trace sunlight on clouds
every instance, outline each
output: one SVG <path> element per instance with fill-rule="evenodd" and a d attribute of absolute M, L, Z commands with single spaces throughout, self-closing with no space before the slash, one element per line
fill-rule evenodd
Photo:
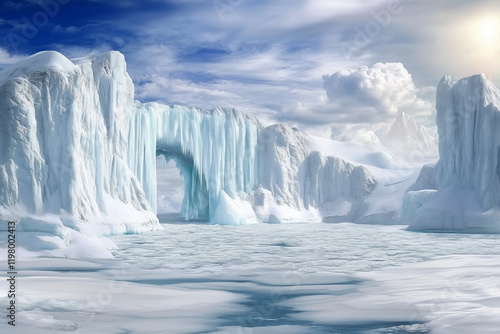
<path fill-rule="evenodd" d="M 316 16 L 329 15 L 335 14 L 336 15 L 352 13 L 361 11 L 364 12 L 369 12 L 370 9 L 378 6 L 381 4 L 386 4 L 388 0 L 373 0 L 368 3 L 362 0 L 340 1 L 308 0 L 304 5 L 306 10 L 316 14 Z"/>
<path fill-rule="evenodd" d="M 467 32 L 466 35 L 467 38 L 463 42 L 468 44 L 476 50 L 475 56 L 480 60 L 496 61 L 495 57 L 500 50 L 500 17 L 495 15 L 484 15 L 472 19 L 463 26 Z M 487 65 L 494 65 L 490 63 Z"/>
<path fill-rule="evenodd" d="M 484 48 L 490 51 L 497 47 L 499 42 L 500 34 L 500 28 L 499 21 L 498 17 L 488 17 L 480 20 L 477 26 L 477 37 L 478 41 L 480 41 Z"/>
<path fill-rule="evenodd" d="M 448 68 L 453 67 L 456 72 L 450 73 L 458 77 L 462 77 L 481 73 L 485 73 L 488 78 L 493 81 L 498 80 L 498 75 L 500 75 L 498 64 L 498 56 L 500 53 L 500 16 L 495 13 L 491 8 L 486 9 L 481 8 L 454 19 L 450 19 L 448 24 L 442 30 L 436 32 L 434 47 L 434 54 L 439 55 L 438 61 L 442 64 L 443 68 Z"/>
<path fill-rule="evenodd" d="M 330 75 L 323 76 L 325 90 L 332 105 L 332 112 L 337 116 L 346 115 L 345 120 L 349 122 L 355 120 L 362 122 L 367 119 L 382 122 L 391 122 L 396 116 L 398 112 L 403 111 L 413 114 L 426 113 L 433 108 L 432 104 L 421 99 L 419 90 L 415 86 L 411 75 L 401 63 L 377 63 L 371 67 L 363 66 L 355 70 L 343 70 Z"/>
<path fill-rule="evenodd" d="M 363 0 L 339 1 L 309 0 L 304 2 L 303 3 L 303 7 L 298 9 L 297 13 L 300 13 L 300 16 L 308 18 L 310 24 L 318 23 L 324 20 L 330 20 L 334 18 L 338 19 L 355 15 L 369 15 L 374 9 L 387 4 L 388 0 L 372 0 L 368 2 Z"/>
<path fill-rule="evenodd" d="M 500 17 L 491 15 L 489 16 L 483 17 L 478 20 L 474 24 L 470 38 L 474 41 L 477 46 L 477 55 L 478 59 L 485 67 L 486 74 L 493 80 L 495 75 L 495 69 L 498 68 L 498 56 L 500 53 Z"/>

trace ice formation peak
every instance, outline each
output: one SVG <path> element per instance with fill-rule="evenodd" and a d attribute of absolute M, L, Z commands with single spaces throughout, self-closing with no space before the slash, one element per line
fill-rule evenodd
<path fill-rule="evenodd" d="M 128 138 L 135 113 L 133 83 L 127 73 L 123 55 L 112 52 L 91 57 L 88 61 L 77 66 L 57 52 L 49 51 L 39 53 L 20 61 L 3 71 L 0 92 L 0 219 L 19 221 L 19 229 L 27 233 L 40 233 L 60 237 L 59 241 L 42 243 L 46 249 L 58 248 L 60 244 L 68 245 L 74 233 L 101 234 L 144 231 L 159 228 L 158 222 L 145 195 L 142 185 L 128 163 L 142 158 L 131 147 Z"/>
<path fill-rule="evenodd" d="M 474 103 L 480 103 L 486 106 L 492 103 L 496 105 L 500 99 L 500 91 L 493 83 L 488 80 L 485 74 L 480 74 L 457 80 L 450 76 L 443 77 L 438 86 L 438 95 L 445 95 L 451 90 L 453 91 L 454 99 L 464 104 L 470 109 Z M 437 101 L 439 104 L 441 101 Z"/>
<path fill-rule="evenodd" d="M 437 181 L 438 191 L 435 197 L 418 210 L 412 229 L 441 229 L 485 232 L 486 231 L 500 231 L 499 207 L 500 199 L 500 123 L 500 92 L 483 74 L 469 77 L 457 81 L 450 77 L 444 77 L 438 85 L 436 103 L 440 158 L 437 168 Z"/>
<path fill-rule="evenodd" d="M 410 131 L 414 131 L 415 133 L 418 129 L 417 125 L 413 117 L 406 113 L 402 111 L 403 112 L 400 112 L 393 124 L 392 127 L 394 130 L 399 129 L 405 128 L 409 130 Z"/>
<path fill-rule="evenodd" d="M 413 153 L 417 153 L 421 155 L 437 155 L 437 144 L 435 138 L 430 135 L 424 126 L 418 126 L 416 122 L 412 116 L 404 112 L 400 112 L 391 127 L 389 131 L 382 141 L 385 146 L 395 153 L 399 155 L 407 156 Z"/>

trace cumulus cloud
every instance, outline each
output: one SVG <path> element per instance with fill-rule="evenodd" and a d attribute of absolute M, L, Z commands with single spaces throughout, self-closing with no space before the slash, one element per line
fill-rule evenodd
<path fill-rule="evenodd" d="M 296 102 L 285 104 L 283 112 L 278 115 L 278 120 L 298 127 L 307 132 L 340 140 L 344 138 L 372 137 L 376 135 L 381 138 L 385 135 L 397 116 L 399 112 L 403 111 L 411 115 L 419 125 L 424 125 L 432 135 L 436 135 L 435 114 L 435 87 L 416 87 L 411 75 L 401 63 L 378 63 L 370 67 L 362 66 L 357 69 L 342 70 L 323 76 L 323 89 L 298 91 L 294 94 Z"/>
<path fill-rule="evenodd" d="M 157 209 L 159 214 L 172 212 L 179 213 L 181 210 L 184 193 L 184 183 L 183 179 L 180 175 L 174 161 L 167 162 L 163 156 L 158 156 L 156 160 L 157 182 L 157 190 L 158 194 L 157 203 Z"/>
<path fill-rule="evenodd" d="M 401 63 L 378 63 L 370 67 L 364 66 L 354 70 L 343 70 L 330 75 L 323 76 L 323 85 L 328 98 L 332 113 L 338 116 L 339 121 L 344 120 L 350 122 L 362 122 L 368 119 L 374 122 L 391 122 L 401 110 L 414 115 L 422 112 L 429 113 L 433 108 L 431 101 L 422 99 L 420 90 L 416 88 L 411 75 Z"/>

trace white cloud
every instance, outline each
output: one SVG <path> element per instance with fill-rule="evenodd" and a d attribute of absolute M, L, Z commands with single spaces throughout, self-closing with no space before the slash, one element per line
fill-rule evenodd
<path fill-rule="evenodd" d="M 402 61 L 406 64 L 410 53 L 400 45 L 412 45 L 414 39 L 405 38 L 406 35 L 414 37 L 405 27 L 413 27 L 414 22 L 405 18 L 412 13 L 410 2 L 404 4 L 405 11 L 396 17 L 362 53 L 350 59 L 344 57 L 340 45 L 351 36 L 354 27 L 364 26 L 374 9 L 385 8 L 390 0 L 325 1 L 321 0 L 279 0 L 271 2 L 239 1 L 221 1 L 231 6 L 221 21 L 211 0 L 174 0 L 175 8 L 157 16 L 148 11 L 139 10 L 131 16 L 111 16 L 103 23 L 88 22 L 85 29 L 97 41 L 111 42 L 105 33 L 107 25 L 127 33 L 122 36 L 123 41 L 115 40 L 114 46 L 125 54 L 130 74 L 136 84 L 136 98 L 145 101 L 155 100 L 168 104 L 176 103 L 210 109 L 220 106 L 227 106 L 254 113 L 270 122 L 284 122 L 307 131 L 329 134 L 333 124 L 348 124 L 361 122 L 365 124 L 391 123 L 399 110 L 403 110 L 432 124 L 433 101 L 432 90 L 416 88 L 412 77 L 401 64 L 377 64 L 371 68 L 363 67 L 357 70 L 343 70 L 381 61 Z M 79 47 L 55 46 L 70 58 L 87 55 L 91 50 Z M 330 72 L 328 83 L 336 73 L 339 87 L 322 86 L 322 76 Z M 421 73 L 422 69 L 408 61 L 411 72 Z M 106 51 L 111 46 L 99 43 L 99 52 Z M 221 50 L 221 53 L 204 54 L 203 50 Z M 361 86 L 353 90 L 346 89 L 349 83 Z M 342 97 L 331 97 L 343 90 Z M 57 26 L 53 29 L 73 29 Z M 149 9 L 154 1 L 149 1 Z"/>
<path fill-rule="evenodd" d="M 138 100 L 158 100 L 166 104 L 177 103 L 209 109 L 219 106 L 232 106 L 241 110 L 257 114 L 272 122 L 284 122 L 307 131 L 312 130 L 316 133 L 328 133 L 332 123 L 381 122 L 391 123 L 400 109 L 414 115 L 426 113 L 430 115 L 435 106 L 420 96 L 420 90 L 415 87 L 411 77 L 401 64 L 400 73 L 379 69 L 382 75 L 386 75 L 387 83 L 377 81 L 376 69 L 371 70 L 375 78 L 365 80 L 374 85 L 373 92 L 367 90 L 357 92 L 365 101 L 353 98 L 351 91 L 343 101 L 329 99 L 322 85 L 322 75 L 360 66 L 364 64 L 374 63 L 366 53 L 353 59 L 345 59 L 339 46 L 345 32 L 369 17 L 374 8 L 388 5 L 386 0 L 374 0 L 368 4 L 363 0 L 357 0 L 349 2 L 312 0 L 292 0 L 271 2 L 230 2 L 234 4 L 221 21 L 210 2 L 189 5 L 189 15 L 169 17 L 169 24 L 155 20 L 144 22 L 135 33 L 145 37 L 138 46 L 130 45 L 125 49 L 131 75 L 137 84 L 136 93 Z M 202 57 L 190 58 L 191 52 L 204 48 L 228 51 L 218 57 L 206 59 Z"/>
<path fill-rule="evenodd" d="M 0 70 L 1 70 L 18 61 L 24 58 L 26 57 L 23 55 L 13 55 L 8 52 L 8 51 L 1 47 L 0 48 Z"/>
<path fill-rule="evenodd" d="M 343 123 L 339 124 L 333 124 L 331 127 L 331 138 L 337 140 L 352 140 L 365 143 L 368 142 L 374 143 L 376 142 L 369 137 L 372 134 L 378 138 L 382 138 L 386 135 L 390 128 L 390 124 L 386 123 Z"/>
<path fill-rule="evenodd" d="M 156 160 L 157 182 L 157 199 L 158 213 L 180 212 L 184 195 L 184 183 L 183 179 L 180 175 L 174 161 L 167 162 L 163 156 L 158 156 Z"/>
<path fill-rule="evenodd" d="M 371 67 L 364 66 L 354 70 L 343 70 L 330 75 L 323 76 L 324 87 L 326 91 L 332 113 L 339 116 L 340 121 L 345 120 L 363 122 L 369 119 L 373 122 L 391 122 L 401 110 L 413 115 L 424 113 L 429 114 L 434 108 L 431 101 L 425 100 L 420 97 L 421 93 L 419 89 L 415 87 L 411 75 L 401 63 L 378 63 Z"/>
<path fill-rule="evenodd" d="M 235 100 L 239 97 L 225 90 L 219 89 L 214 85 L 207 86 L 176 78 L 165 77 L 154 74 L 142 78 L 146 81 L 136 87 L 137 90 L 136 95 L 139 99 L 150 100 L 159 100 L 169 104 L 182 104 L 191 107 L 198 107 L 206 109 L 212 109 L 218 106 L 226 106 L 227 101 Z"/>
<path fill-rule="evenodd" d="M 434 109 L 434 90 L 416 88 L 411 76 L 401 63 L 377 64 L 371 67 L 362 66 L 356 70 L 342 70 L 344 64 L 323 54 L 311 54 L 310 50 L 291 53 L 279 46 L 253 50 L 240 50 L 235 46 L 221 46 L 228 51 L 219 62 L 206 62 L 202 59 L 185 61 L 178 50 L 166 45 L 152 44 L 136 50 L 129 49 L 130 71 L 136 83 L 136 98 L 145 101 L 155 100 L 168 104 L 180 104 L 207 109 L 225 106 L 256 114 L 269 123 L 283 122 L 314 134 L 325 136 L 332 135 L 332 125 L 340 123 L 346 124 L 363 123 L 369 128 L 379 133 L 394 121 L 399 111 L 404 111 L 415 117 L 421 124 L 432 127 L 434 123 L 431 115 Z M 334 74 L 323 76 L 324 87 L 322 87 L 321 73 L 333 68 L 338 70 Z M 206 76 L 208 80 L 197 80 L 196 75 Z"/>
<path fill-rule="evenodd" d="M 276 122 L 276 115 L 280 113 L 293 101 L 299 100 L 306 102 L 322 94 L 320 68 L 326 70 L 323 64 L 308 54 L 300 53 L 290 54 L 279 47 L 270 47 L 256 50 L 240 49 L 236 46 L 225 46 L 228 52 L 216 61 L 208 62 L 203 59 L 183 59 L 182 50 L 176 50 L 166 45 L 154 44 L 139 48 L 141 49 L 128 49 L 129 72 L 136 83 L 136 97 L 140 100 L 155 100 L 169 104 L 176 103 L 208 109 L 224 106 L 233 107 L 246 112 L 254 113 L 270 122 Z"/>
<path fill-rule="evenodd" d="M 330 75 L 323 75 L 323 89 L 295 90 L 294 99 L 284 103 L 283 112 L 277 115 L 277 119 L 298 127 L 310 133 L 340 140 L 345 137 L 362 137 L 370 133 L 383 137 L 401 110 L 413 116 L 420 125 L 426 126 L 431 134 L 436 134 L 435 117 L 435 87 L 416 87 L 411 76 L 401 63 L 378 63 L 371 67 L 363 66 L 355 70 L 340 70 Z"/>

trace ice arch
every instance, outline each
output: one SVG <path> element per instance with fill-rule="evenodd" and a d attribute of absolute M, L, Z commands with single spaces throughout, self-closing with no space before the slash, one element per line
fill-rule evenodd
<path fill-rule="evenodd" d="M 141 104 L 137 102 L 136 120 L 131 128 L 129 138 L 129 165 L 133 167 L 135 174 L 143 186 L 146 196 L 154 211 L 156 212 L 156 182 L 155 159 L 158 154 L 162 154 L 168 159 L 176 159 L 185 183 L 185 188 L 182 212 L 186 219 L 207 219 L 212 222 L 218 207 L 230 198 L 234 199 L 241 195 L 250 193 L 257 185 L 258 165 L 257 161 L 258 133 L 263 127 L 256 117 L 238 112 L 234 110 L 221 108 L 210 111 L 179 106 L 167 106 L 154 103 Z"/>
<path fill-rule="evenodd" d="M 194 165 L 194 161 L 192 156 L 188 154 L 184 154 L 180 146 L 158 145 L 157 147 L 156 156 L 161 155 L 165 157 L 166 161 L 174 160 L 184 181 L 184 196 L 182 204 L 181 213 L 187 220 L 200 219 L 204 220 L 208 219 L 209 213 L 209 199 L 206 179 L 202 177 L 197 169 Z"/>

